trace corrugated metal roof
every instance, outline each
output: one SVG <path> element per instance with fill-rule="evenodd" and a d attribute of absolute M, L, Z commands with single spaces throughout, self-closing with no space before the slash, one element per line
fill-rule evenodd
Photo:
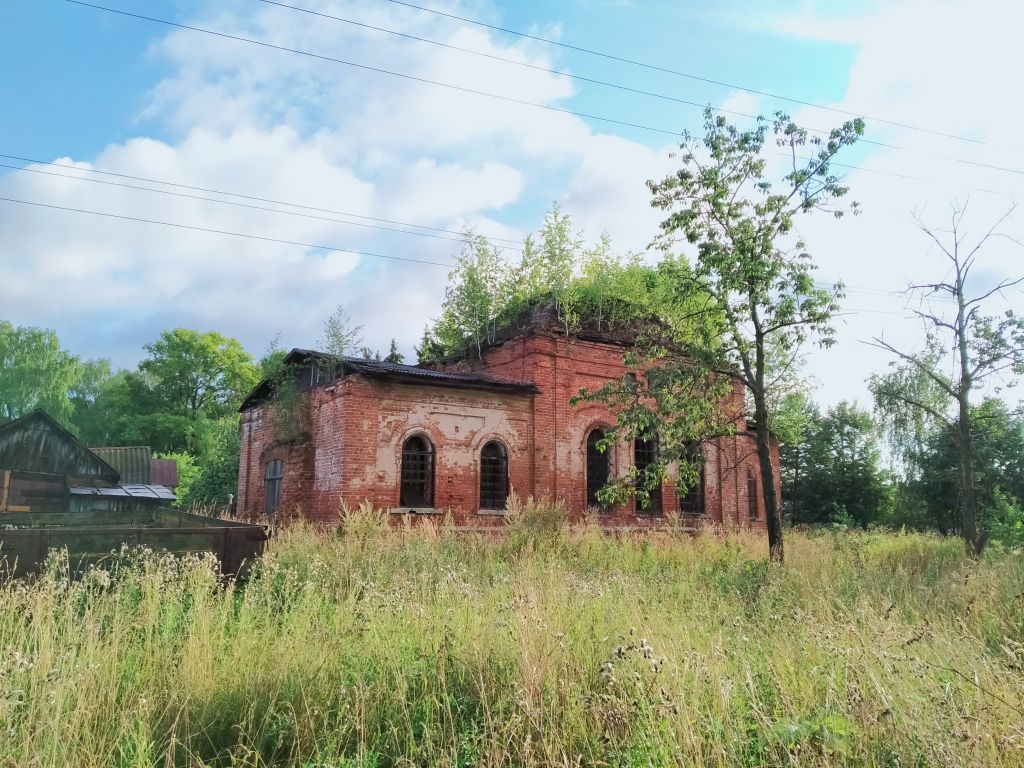
<path fill-rule="evenodd" d="M 74 495 L 87 495 L 107 497 L 132 498 L 148 498 L 172 501 L 176 499 L 176 495 L 169 489 L 161 485 L 139 484 L 127 484 L 109 488 L 84 487 L 78 486 L 69 488 L 70 493 Z"/>
<path fill-rule="evenodd" d="M 151 472 L 152 453 L 149 446 L 127 446 L 125 447 L 102 447 L 89 449 L 95 454 L 117 470 L 123 483 L 130 484 L 147 484 L 152 481 Z"/>

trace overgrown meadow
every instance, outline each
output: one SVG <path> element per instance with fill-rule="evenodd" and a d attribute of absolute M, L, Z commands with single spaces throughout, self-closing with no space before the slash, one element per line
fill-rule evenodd
<path fill-rule="evenodd" d="M 121 556 L 110 570 L 69 581 L 58 557 L 36 582 L 0 586 L 0 764 L 7 766 L 664 766 L 835 766 L 1024 765 L 1024 559 L 995 547 L 979 562 L 965 558 L 961 542 L 920 535 L 790 533 L 785 568 L 768 565 L 763 533 L 614 539 L 589 526 L 565 530 L 554 510 L 530 506 L 518 510 L 507 537 L 463 535 L 443 526 L 391 531 L 373 510 L 355 510 L 339 532 L 319 533 L 297 526 L 279 534 L 245 585 L 222 585 L 212 561 L 139 552 Z"/>

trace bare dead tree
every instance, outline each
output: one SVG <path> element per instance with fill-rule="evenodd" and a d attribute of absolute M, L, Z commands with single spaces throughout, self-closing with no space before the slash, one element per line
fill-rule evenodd
<path fill-rule="evenodd" d="M 905 294 L 918 300 L 920 308 L 912 311 L 922 320 L 926 331 L 925 349 L 920 352 L 902 351 L 878 336 L 870 343 L 896 356 L 891 372 L 871 378 L 871 387 L 880 411 L 897 429 L 914 421 L 930 420 L 946 427 L 956 443 L 959 465 L 961 535 L 972 554 L 979 555 L 987 543 L 988 533 L 979 529 L 977 499 L 975 490 L 971 400 L 974 392 L 998 379 L 1012 385 L 1014 377 L 1024 374 L 1024 320 L 1011 309 L 999 316 L 982 314 L 984 302 L 1024 282 L 1024 277 L 1003 279 L 992 287 L 971 296 L 968 285 L 981 248 L 994 238 L 1004 238 L 1020 246 L 1024 243 L 998 231 L 1012 215 L 1016 206 L 1011 206 L 972 247 L 964 244 L 967 237 L 964 225 L 965 208 L 953 204 L 950 230 L 940 230 L 925 225 L 919 216 L 914 216 L 919 228 L 942 252 L 953 275 L 943 280 L 909 285 Z M 941 361 L 953 359 L 948 373 L 942 369 Z M 946 312 L 936 308 L 943 302 L 951 308 Z"/>

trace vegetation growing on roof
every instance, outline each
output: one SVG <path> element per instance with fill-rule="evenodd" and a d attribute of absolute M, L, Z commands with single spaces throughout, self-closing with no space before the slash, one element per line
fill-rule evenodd
<path fill-rule="evenodd" d="M 546 216 L 538 235 L 526 237 L 518 260 L 510 259 L 484 237 L 468 230 L 455 268 L 450 274 L 440 317 L 426 328 L 417 352 L 422 363 L 453 356 L 478 356 L 504 332 L 527 324 L 537 308 L 550 308 L 566 333 L 582 331 L 605 332 L 648 324 L 673 326 L 675 333 L 682 333 L 691 316 L 691 301 L 680 301 L 673 288 L 672 273 L 689 268 L 684 259 L 668 258 L 660 266 L 650 266 L 637 254 L 618 254 L 607 235 L 591 246 L 586 245 L 581 234 L 575 231 L 570 217 L 556 204 Z"/>

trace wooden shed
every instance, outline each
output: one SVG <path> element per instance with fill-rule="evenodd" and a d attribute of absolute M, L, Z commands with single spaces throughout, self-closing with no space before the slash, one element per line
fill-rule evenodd
<path fill-rule="evenodd" d="M 268 535 L 262 527 L 190 514 L 169 508 L 175 499 L 173 492 L 159 485 L 121 484 L 119 473 L 43 411 L 37 411 L 0 427 L 0 570 L 17 577 L 38 570 L 51 549 L 67 549 L 70 567 L 76 572 L 91 564 L 101 563 L 126 544 L 140 544 L 177 553 L 207 551 L 217 554 L 223 573 L 235 573 L 262 552 Z"/>
<path fill-rule="evenodd" d="M 38 410 L 0 427 L 0 514 L 7 512 L 63 512 L 69 509 L 72 487 L 91 488 L 112 488 L 118 485 L 120 478 L 116 470 L 97 456 L 45 412 Z"/>

